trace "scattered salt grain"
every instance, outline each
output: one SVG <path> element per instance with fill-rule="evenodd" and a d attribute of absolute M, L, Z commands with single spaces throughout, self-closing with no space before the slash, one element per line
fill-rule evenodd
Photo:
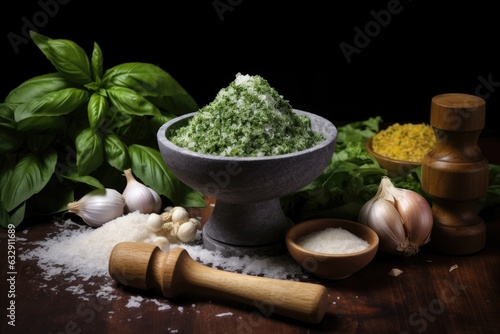
<path fill-rule="evenodd" d="M 298 245 L 304 248 L 312 251 L 330 254 L 344 254 L 358 252 L 363 250 L 369 247 L 369 243 L 361 238 L 346 230 L 340 227 L 335 228 L 327 228 L 321 231 L 313 232 L 305 236 L 300 238 L 297 242 Z"/>
<path fill-rule="evenodd" d="M 231 316 L 234 314 L 231 312 L 226 312 L 224 313 L 220 313 L 215 315 L 216 317 L 220 317 Z"/>

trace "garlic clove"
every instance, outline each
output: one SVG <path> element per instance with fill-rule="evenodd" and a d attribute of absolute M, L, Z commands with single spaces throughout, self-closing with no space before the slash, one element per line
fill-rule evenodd
<path fill-rule="evenodd" d="M 148 187 L 146 188 L 150 191 L 153 198 L 153 209 L 152 213 L 157 213 L 161 211 L 162 202 L 161 198 L 157 192 L 152 189 Z"/>
<path fill-rule="evenodd" d="M 159 212 L 161 208 L 161 199 L 159 195 L 152 189 L 146 186 L 135 179 L 130 168 L 124 171 L 124 174 L 127 180 L 127 184 L 122 194 L 125 199 L 125 211 L 129 213 L 136 211 L 146 214 Z"/>
<path fill-rule="evenodd" d="M 146 227 L 153 232 L 158 232 L 162 230 L 163 223 L 163 219 L 162 218 L 159 214 L 153 213 L 151 213 L 147 219 L 146 223 Z"/>
<path fill-rule="evenodd" d="M 67 207 L 68 211 L 77 215 L 82 218 L 83 221 L 90 226 L 97 227 L 106 223 L 123 215 L 124 211 L 125 201 L 122 195 L 114 189 L 107 188 L 105 189 L 96 189 L 88 193 L 79 200 L 68 204 Z"/>
<path fill-rule="evenodd" d="M 184 208 L 180 206 L 175 206 L 177 207 L 172 208 L 171 213 L 171 221 L 175 223 L 182 223 L 180 224 L 187 222 L 189 219 L 189 215 L 188 211 Z"/>
<path fill-rule="evenodd" d="M 177 237 L 181 242 L 185 242 L 185 243 L 194 241 L 196 237 L 197 233 L 201 226 L 201 224 L 197 219 L 193 218 L 191 218 L 186 222 L 180 225 L 177 232 Z"/>
<path fill-rule="evenodd" d="M 151 243 L 156 246 L 159 247 L 162 252 L 168 252 L 170 247 L 170 242 L 166 237 L 160 236 L 158 236 L 154 238 Z"/>
<path fill-rule="evenodd" d="M 399 251 L 407 246 L 407 240 L 403 224 L 403 220 L 394 206 L 390 201 L 382 199 L 383 200 L 377 200 L 372 206 L 370 211 L 367 216 L 367 225 L 377 233 L 379 237 L 379 247 L 386 252 L 394 252 L 395 250 Z"/>
<path fill-rule="evenodd" d="M 396 208 L 405 223 L 404 227 L 410 243 L 416 246 L 422 246 L 430 240 L 430 236 L 433 224 L 433 219 L 432 210 L 429 203 L 419 194 L 415 192 L 403 190 L 400 196 L 395 199 Z"/>

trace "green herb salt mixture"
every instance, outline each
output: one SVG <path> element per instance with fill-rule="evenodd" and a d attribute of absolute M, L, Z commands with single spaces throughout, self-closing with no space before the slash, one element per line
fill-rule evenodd
<path fill-rule="evenodd" d="M 264 79 L 257 75 L 251 76 L 238 73 L 235 80 L 227 87 L 220 90 L 212 102 L 199 110 L 186 126 L 178 129 L 170 137 L 171 142 L 181 147 L 200 153 L 222 156 L 245 157 L 256 157 L 278 155 L 296 152 L 312 147 L 323 139 L 322 135 L 312 131 L 309 118 L 305 116 L 294 113 L 290 104 Z"/>

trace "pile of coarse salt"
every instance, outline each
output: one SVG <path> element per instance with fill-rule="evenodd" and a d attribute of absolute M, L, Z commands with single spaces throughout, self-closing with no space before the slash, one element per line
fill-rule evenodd
<path fill-rule="evenodd" d="M 335 228 L 331 227 L 320 231 L 313 232 L 297 240 L 298 245 L 304 248 L 312 251 L 330 254 L 346 254 L 361 251 L 369 247 L 369 243 L 350 232 L 340 227 Z"/>
<path fill-rule="evenodd" d="M 87 281 L 94 277 L 109 276 L 108 269 L 109 257 L 114 246 L 121 242 L 146 242 L 151 243 L 156 235 L 148 229 L 146 223 L 149 215 L 140 213 L 137 211 L 115 219 L 97 228 L 93 228 L 67 220 L 60 224 L 59 233 L 48 237 L 44 241 L 35 242 L 36 248 L 27 251 L 19 256 L 21 260 L 36 260 L 38 265 L 44 272 L 44 279 L 49 280 L 59 275 L 71 275 Z M 301 277 L 307 276 L 288 254 L 271 257 L 254 256 L 232 257 L 223 257 L 220 253 L 204 249 L 201 243 L 201 233 L 199 230 L 195 241 L 191 243 L 170 244 L 170 248 L 179 247 L 186 249 L 192 258 L 208 266 L 224 270 L 274 278 L 297 280 Z"/>

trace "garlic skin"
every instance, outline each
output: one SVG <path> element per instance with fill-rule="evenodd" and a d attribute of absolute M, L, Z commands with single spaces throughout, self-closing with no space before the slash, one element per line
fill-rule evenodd
<path fill-rule="evenodd" d="M 381 181 L 379 187 L 375 196 L 363 205 L 359 213 L 358 222 L 366 225 L 373 229 L 379 236 L 380 242 L 379 246 L 381 250 L 390 253 L 401 254 L 407 256 L 416 255 L 419 251 L 421 246 L 429 242 L 433 224 L 433 218 L 431 206 L 422 195 L 414 191 L 395 187 L 387 176 L 384 176 Z"/>
<path fill-rule="evenodd" d="M 125 212 L 129 213 L 131 212 L 138 211 L 145 214 L 158 213 L 161 209 L 162 202 L 160 196 L 155 191 L 136 180 L 133 175 L 131 169 L 128 169 L 123 172 L 127 180 L 127 184 L 122 194 L 125 199 Z"/>
<path fill-rule="evenodd" d="M 88 193 L 79 200 L 74 202 L 72 202 L 67 205 L 68 211 L 77 215 L 82 218 L 83 221 L 90 226 L 94 227 L 98 227 L 106 223 L 123 215 L 125 205 L 125 201 L 122 195 L 114 189 L 107 188 L 105 189 L 96 189 Z"/>

